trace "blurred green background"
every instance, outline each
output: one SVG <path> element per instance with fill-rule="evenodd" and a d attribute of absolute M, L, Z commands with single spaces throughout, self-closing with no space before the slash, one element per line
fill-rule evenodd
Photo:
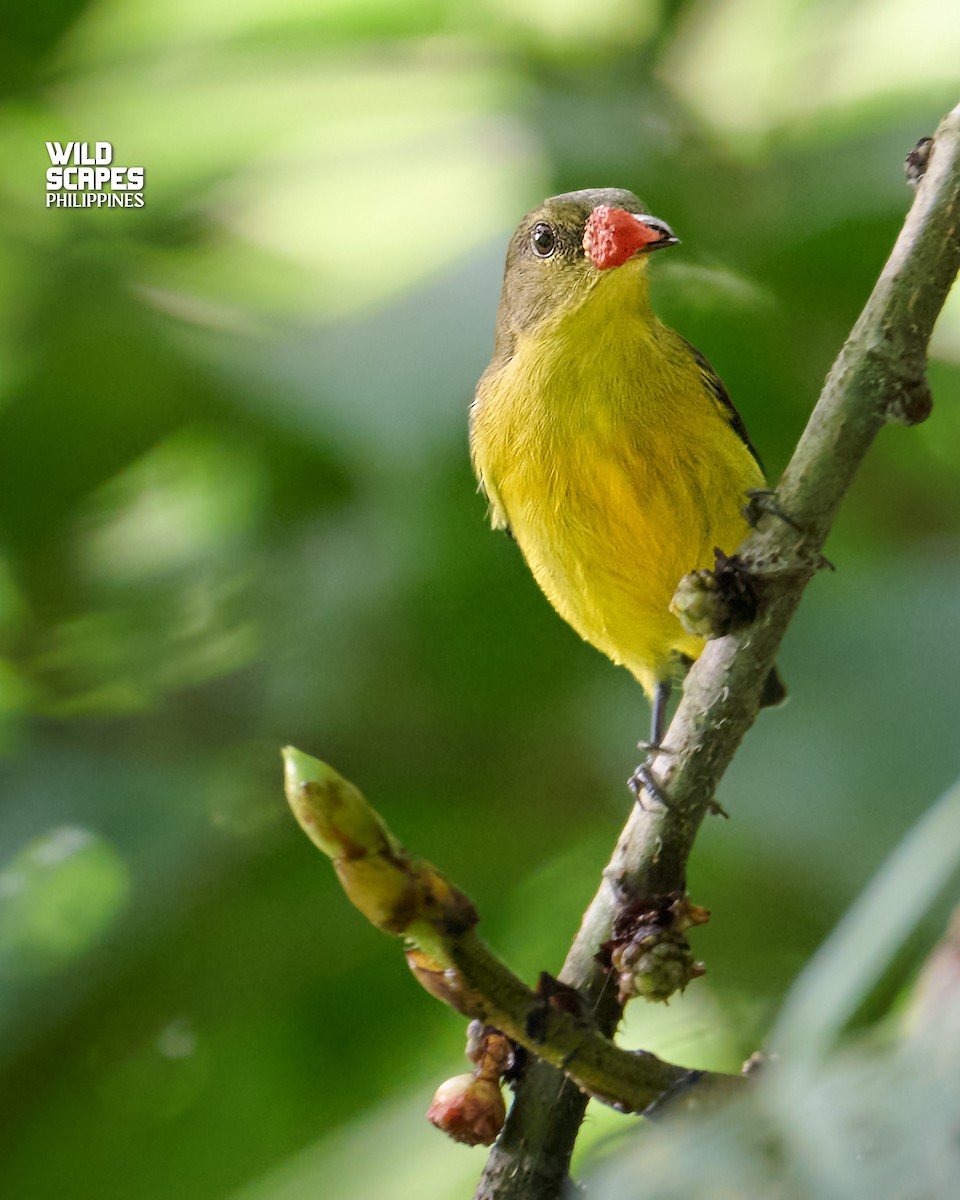
<path fill-rule="evenodd" d="M 13 1200 L 282 1200 L 469 1196 L 485 1154 L 452 1146 L 421 1118 L 436 1084 L 462 1069 L 463 1022 L 418 990 L 394 947 L 345 904 L 326 864 L 295 827 L 282 798 L 278 746 L 290 742 L 328 759 L 363 788 L 406 844 L 438 863 L 479 903 L 485 935 L 528 978 L 558 965 L 630 804 L 624 782 L 649 719 L 638 687 L 565 628 L 537 591 L 513 545 L 488 531 L 467 460 L 466 407 L 490 351 L 505 240 L 522 213 L 546 195 L 583 186 L 629 186 L 678 231 L 684 245 L 655 264 L 655 305 L 717 365 L 775 479 L 911 202 L 902 158 L 960 98 L 960 26 L 952 0 L 734 0 L 664 3 L 617 0 L 287 0 L 158 5 L 152 0 L 55 0 L 10 8 L 0 27 L 0 1190 Z M 816 578 L 781 654 L 791 703 L 761 716 L 720 791 L 733 820 L 707 824 L 691 864 L 691 896 L 715 912 L 694 943 L 710 974 L 668 1009 L 634 1006 L 628 1037 L 677 1061 L 733 1069 L 767 1034 L 789 983 L 899 838 L 960 770 L 956 730 L 960 696 L 960 303 L 947 302 L 930 371 L 938 406 L 924 427 L 885 430 L 851 493 L 827 550 L 838 571 Z M 45 140 L 111 140 L 117 163 L 147 167 L 144 209 L 88 211 L 44 208 Z M 906 979 L 942 927 L 934 919 L 900 966 Z M 601 1111 L 586 1126 L 587 1143 L 617 1120 Z"/>

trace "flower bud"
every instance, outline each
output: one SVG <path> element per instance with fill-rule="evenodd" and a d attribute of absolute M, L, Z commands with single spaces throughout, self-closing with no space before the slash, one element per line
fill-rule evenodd
<path fill-rule="evenodd" d="M 499 1133 L 506 1118 L 506 1107 L 498 1082 L 469 1073 L 452 1077 L 441 1084 L 427 1113 L 428 1120 L 455 1141 L 469 1145 L 492 1145 Z"/>

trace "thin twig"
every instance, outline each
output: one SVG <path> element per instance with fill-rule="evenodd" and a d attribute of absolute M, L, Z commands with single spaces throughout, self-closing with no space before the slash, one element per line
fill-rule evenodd
<path fill-rule="evenodd" d="M 431 864 L 407 852 L 355 786 L 323 762 L 288 746 L 284 751 L 286 795 L 296 819 L 315 845 L 330 857 L 347 897 L 376 926 L 408 943 L 408 962 L 415 977 L 430 993 L 458 1011 L 495 1028 L 540 1059 L 563 1071 L 580 1090 L 626 1112 L 640 1112 L 679 1087 L 701 1099 L 725 1094 L 743 1085 L 742 1077 L 694 1071 L 662 1061 L 651 1053 L 625 1051 L 598 1030 L 589 1012 L 581 1008 L 576 993 L 552 990 L 532 991 L 476 937 L 477 913 L 472 903 Z"/>

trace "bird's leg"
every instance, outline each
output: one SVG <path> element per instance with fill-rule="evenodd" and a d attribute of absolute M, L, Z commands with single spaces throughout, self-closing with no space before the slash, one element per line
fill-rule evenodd
<path fill-rule="evenodd" d="M 666 805 L 662 789 L 653 776 L 651 770 L 651 761 L 654 756 L 664 751 L 662 741 L 665 731 L 668 704 L 672 688 L 672 681 L 668 679 L 657 682 L 653 698 L 650 740 L 638 743 L 638 747 L 645 752 L 646 758 L 637 767 L 628 780 L 628 785 L 633 793 L 636 801 L 643 808 L 641 793 L 644 789 L 660 803 Z"/>
<path fill-rule="evenodd" d="M 667 708 L 672 689 L 672 681 L 668 679 L 658 682 L 655 690 L 652 708 L 650 750 L 661 750 L 663 736 L 666 729 Z"/>

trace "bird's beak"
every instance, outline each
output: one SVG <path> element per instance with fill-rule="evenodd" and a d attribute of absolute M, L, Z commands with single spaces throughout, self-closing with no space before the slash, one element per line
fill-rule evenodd
<path fill-rule="evenodd" d="M 593 209 L 587 221 L 583 239 L 583 250 L 598 270 L 604 270 L 619 266 L 635 256 L 676 244 L 679 240 L 667 224 L 658 218 L 645 214 L 639 215 L 605 205 Z"/>

